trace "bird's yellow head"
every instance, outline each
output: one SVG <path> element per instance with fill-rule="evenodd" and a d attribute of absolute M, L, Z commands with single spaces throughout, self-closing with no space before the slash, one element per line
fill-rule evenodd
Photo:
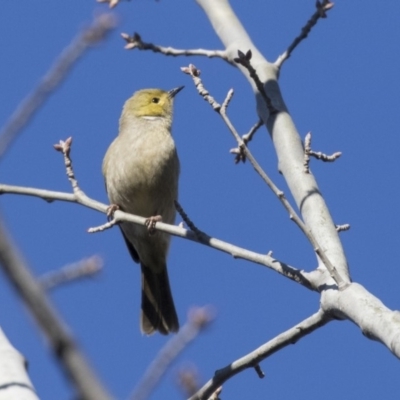
<path fill-rule="evenodd" d="M 133 96 L 125 102 L 123 110 L 123 115 L 131 115 L 137 117 L 171 117 L 173 109 L 173 99 L 176 94 L 183 89 L 183 86 L 167 91 L 159 89 L 145 89 L 135 92 Z"/>

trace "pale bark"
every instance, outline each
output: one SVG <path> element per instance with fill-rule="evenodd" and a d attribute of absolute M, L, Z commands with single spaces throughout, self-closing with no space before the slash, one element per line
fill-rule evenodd
<path fill-rule="evenodd" d="M 39 399 L 32 384 L 27 372 L 27 365 L 24 358 L 12 345 L 9 341 L 1 328 L 0 329 L 0 400 L 37 400 Z"/>
<path fill-rule="evenodd" d="M 305 223 L 330 261 L 336 268 L 345 281 L 350 282 L 350 277 L 346 257 L 335 225 L 313 175 L 304 171 L 304 151 L 302 141 L 283 99 L 278 82 L 279 72 L 276 64 L 268 62 L 258 50 L 234 13 L 227 0 L 197 0 L 209 19 L 211 24 L 225 47 L 230 60 L 236 59 L 238 50 L 245 53 L 250 49 L 252 53 L 251 64 L 255 69 L 274 108 L 278 110 L 278 114 L 270 115 L 264 100 L 258 91 L 246 68 L 240 65 L 238 67 L 248 80 L 255 93 L 258 112 L 269 132 L 275 148 L 279 162 L 278 168 L 286 180 L 288 187 L 296 202 Z M 323 264 L 319 262 L 319 274 L 311 274 L 313 286 L 318 288 L 321 293 L 321 309 L 328 311 L 333 316 L 340 319 L 347 319 L 357 324 L 365 335 L 386 345 L 393 354 L 400 358 L 400 326 L 399 313 L 388 309 L 383 303 L 359 284 L 350 284 L 343 290 L 339 291 L 335 283 L 325 269 Z"/>

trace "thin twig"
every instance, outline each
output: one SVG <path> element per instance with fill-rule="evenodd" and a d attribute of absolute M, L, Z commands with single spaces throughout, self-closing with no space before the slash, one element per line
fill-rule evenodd
<path fill-rule="evenodd" d="M 259 378 L 261 378 L 261 379 L 265 377 L 265 373 L 262 370 L 259 364 L 258 364 L 254 366 L 254 368 Z"/>
<path fill-rule="evenodd" d="M 117 220 L 113 218 L 113 219 L 99 226 L 88 228 L 87 231 L 89 233 L 97 233 L 102 232 L 113 227 L 118 224 L 118 222 Z"/>
<path fill-rule="evenodd" d="M 260 127 L 264 125 L 263 121 L 260 118 L 257 123 L 252 126 L 248 133 L 244 134 L 242 137 L 243 142 L 247 145 L 247 143 L 251 141 L 254 135 Z M 234 160 L 235 164 L 239 163 L 241 160 L 243 163 L 247 160 L 245 156 L 239 147 L 230 150 L 230 154 L 235 154 L 235 158 Z"/>
<path fill-rule="evenodd" d="M 318 312 L 312 315 L 293 327 L 277 336 L 263 345 L 239 359 L 234 361 L 225 367 L 216 371 L 214 375 L 196 394 L 189 398 L 189 400 L 207 400 L 217 388 L 221 386 L 225 382 L 242 371 L 248 368 L 253 368 L 267 358 L 281 349 L 295 343 L 309 334 L 323 326 L 333 319 L 320 309 Z"/>
<path fill-rule="evenodd" d="M 351 228 L 350 224 L 344 224 L 340 225 L 336 225 L 336 229 L 338 233 L 339 232 L 347 231 Z"/>
<path fill-rule="evenodd" d="M 196 227 L 196 226 L 188 216 L 180 204 L 176 199 L 174 202 L 177 211 L 191 231 L 192 231 L 197 235 L 200 240 L 202 236 L 205 233 L 203 232 Z"/>
<path fill-rule="evenodd" d="M 237 259 L 247 260 L 269 268 L 282 275 L 306 287 L 311 290 L 318 291 L 318 286 L 317 279 L 314 283 L 313 273 L 308 273 L 293 267 L 279 260 L 272 257 L 272 254 L 260 254 L 223 241 L 205 234 L 199 239 L 198 235 L 191 231 L 178 226 L 167 224 L 159 221 L 154 229 L 179 237 L 190 240 L 226 253 Z M 41 198 L 48 202 L 57 201 L 64 201 L 79 204 L 88 208 L 107 214 L 109 206 L 105 204 L 92 199 L 86 195 L 78 198 L 75 194 L 71 193 L 52 191 L 34 188 L 0 184 L 0 195 L 9 194 L 26 195 Z M 146 218 L 131 214 L 126 213 L 118 209 L 114 214 L 115 224 L 124 221 L 129 222 L 145 226 Z"/>
<path fill-rule="evenodd" d="M 248 71 L 251 77 L 255 83 L 258 90 L 264 100 L 270 115 L 274 115 L 278 113 L 278 111 L 273 105 L 271 100 L 267 94 L 265 90 L 264 86 L 259 77 L 255 69 L 251 64 L 250 59 L 251 61 L 252 54 L 251 50 L 248 50 L 245 55 L 242 51 L 238 50 L 238 57 L 234 59 L 235 62 L 245 67 Z"/>
<path fill-rule="evenodd" d="M 71 136 L 64 141 L 60 139 L 59 144 L 56 144 L 53 146 L 55 150 L 61 152 L 64 157 L 64 162 L 66 169 L 66 173 L 69 181 L 70 181 L 74 194 L 78 196 L 83 191 L 79 187 L 78 182 L 75 176 L 72 165 L 72 161 L 70 156 L 72 140 Z"/>
<path fill-rule="evenodd" d="M 226 61 L 232 65 L 236 65 L 231 62 L 228 56 L 226 51 L 218 50 L 194 49 L 177 49 L 170 47 L 164 47 L 144 42 L 139 34 L 135 32 L 132 36 L 125 33 L 121 33 L 122 38 L 127 42 L 124 49 L 131 50 L 135 49 L 142 50 L 150 50 L 156 53 L 160 53 L 164 55 L 171 56 L 205 56 L 209 58 L 220 58 Z"/>
<path fill-rule="evenodd" d="M 333 162 L 339 158 L 342 154 L 341 152 L 336 152 L 330 155 L 320 152 L 316 152 L 312 150 L 311 150 L 309 154 L 309 155 L 314 157 L 315 158 L 324 162 Z"/>
<path fill-rule="evenodd" d="M 208 90 L 204 88 L 202 81 L 200 78 L 201 71 L 194 66 L 195 65 L 191 64 L 190 63 L 188 67 L 182 67 L 180 70 L 186 74 L 191 75 L 192 78 L 196 88 L 199 93 L 203 98 L 203 99 L 209 103 L 216 112 L 219 112 L 221 105 L 209 94 Z"/>
<path fill-rule="evenodd" d="M 311 132 L 308 132 L 305 138 L 304 147 L 304 164 L 303 162 L 305 172 L 308 173 L 310 172 L 309 167 L 310 160 L 310 156 L 312 156 L 324 162 L 333 162 L 339 158 L 342 154 L 341 152 L 336 152 L 331 155 L 328 155 L 324 153 L 320 152 L 316 152 L 312 150 L 311 145 L 311 141 L 312 137 Z"/>
<path fill-rule="evenodd" d="M 155 388 L 170 365 L 187 346 L 191 342 L 211 323 L 214 318 L 213 313 L 207 308 L 195 308 L 189 311 L 188 321 L 179 331 L 176 335 L 169 340 L 163 349 L 159 353 L 150 365 L 137 385 L 130 397 L 131 400 L 144 400 L 148 398 L 150 394 Z"/>
<path fill-rule="evenodd" d="M 0 131 L 0 158 L 2 157 L 21 131 L 28 123 L 54 90 L 60 85 L 72 68 L 88 49 L 105 38 L 116 25 L 115 17 L 111 14 L 102 14 L 97 16 L 91 26 L 82 31 L 61 54 L 54 64 L 42 79 L 34 91 L 23 100 Z"/>
<path fill-rule="evenodd" d="M 31 273 L 28 266 L 22 258 L 17 248 L 12 241 L 0 220 L 0 263 L 7 277 L 14 287 L 35 319 L 41 329 L 47 338 L 54 355 L 58 360 L 64 371 L 67 377 L 75 387 L 81 399 L 92 400 L 110 400 L 111 398 L 91 369 L 88 363 L 79 349 L 77 344 L 65 324 L 61 319 L 50 302 L 41 286 L 36 280 Z"/>
<path fill-rule="evenodd" d="M 333 279 L 337 284 L 340 289 L 344 289 L 349 283 L 344 281 L 335 267 L 330 261 L 319 245 L 316 239 L 301 219 L 285 196 L 283 191 L 279 189 L 258 163 L 236 130 L 226 113 L 226 107 L 220 107 L 217 111 L 238 143 L 239 147 L 243 152 L 255 170 L 278 198 L 288 213 L 291 220 L 293 220 L 305 235 L 308 239 L 317 255 L 318 255 Z M 187 68 L 181 68 L 182 71 L 192 76 L 193 80 L 197 82 L 196 87 L 204 87 L 199 76 L 201 72 L 193 65 L 191 65 Z M 234 91 L 230 92 L 227 96 L 231 96 Z M 204 89 L 207 93 L 209 92 Z"/>
<path fill-rule="evenodd" d="M 52 289 L 61 285 L 75 281 L 82 278 L 91 277 L 97 274 L 102 270 L 103 265 L 103 261 L 98 255 L 93 256 L 65 266 L 57 270 L 49 272 L 41 276 L 38 280 L 43 289 L 48 290 Z"/>
<path fill-rule="evenodd" d="M 334 3 L 327 0 L 323 0 L 322 3 L 317 0 L 316 5 L 317 10 L 307 22 L 305 26 L 301 29 L 301 33 L 297 36 L 285 52 L 281 55 L 277 59 L 274 64 L 279 68 L 281 68 L 283 64 L 291 55 L 294 50 L 299 44 L 302 40 L 306 39 L 311 30 L 317 23 L 320 18 L 326 18 L 327 16 L 326 12 L 333 8 Z"/>

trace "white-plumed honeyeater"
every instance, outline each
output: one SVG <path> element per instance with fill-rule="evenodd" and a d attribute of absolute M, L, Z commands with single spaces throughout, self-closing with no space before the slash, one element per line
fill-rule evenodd
<path fill-rule="evenodd" d="M 119 124 L 119 133 L 106 152 L 102 168 L 110 203 L 123 211 L 148 218 L 148 227 L 126 222 L 119 224 L 130 254 L 135 262 L 140 263 L 141 268 L 142 296 L 141 329 L 143 333 L 148 334 L 158 331 L 163 334 L 179 331 L 179 324 L 170 288 L 166 262 L 170 239 L 170 235 L 157 231 L 152 233 L 150 228 L 159 220 L 172 225 L 176 215 L 174 202 L 178 196 L 179 161 L 171 131 L 174 97 L 184 87 L 179 87 L 168 92 L 158 89 L 146 89 L 138 91 L 125 102 Z"/>

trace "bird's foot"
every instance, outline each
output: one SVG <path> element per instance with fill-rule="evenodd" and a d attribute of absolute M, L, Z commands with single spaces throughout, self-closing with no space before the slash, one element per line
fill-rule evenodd
<path fill-rule="evenodd" d="M 150 235 L 153 235 L 155 232 L 155 226 L 157 222 L 161 222 L 162 220 L 161 214 L 156 216 L 152 216 L 146 219 L 145 224 L 145 225 L 147 228 Z"/>
<path fill-rule="evenodd" d="M 121 207 L 116 204 L 110 204 L 106 210 L 107 218 L 109 221 L 114 219 L 114 215 L 115 211 L 119 210 L 120 208 Z"/>

